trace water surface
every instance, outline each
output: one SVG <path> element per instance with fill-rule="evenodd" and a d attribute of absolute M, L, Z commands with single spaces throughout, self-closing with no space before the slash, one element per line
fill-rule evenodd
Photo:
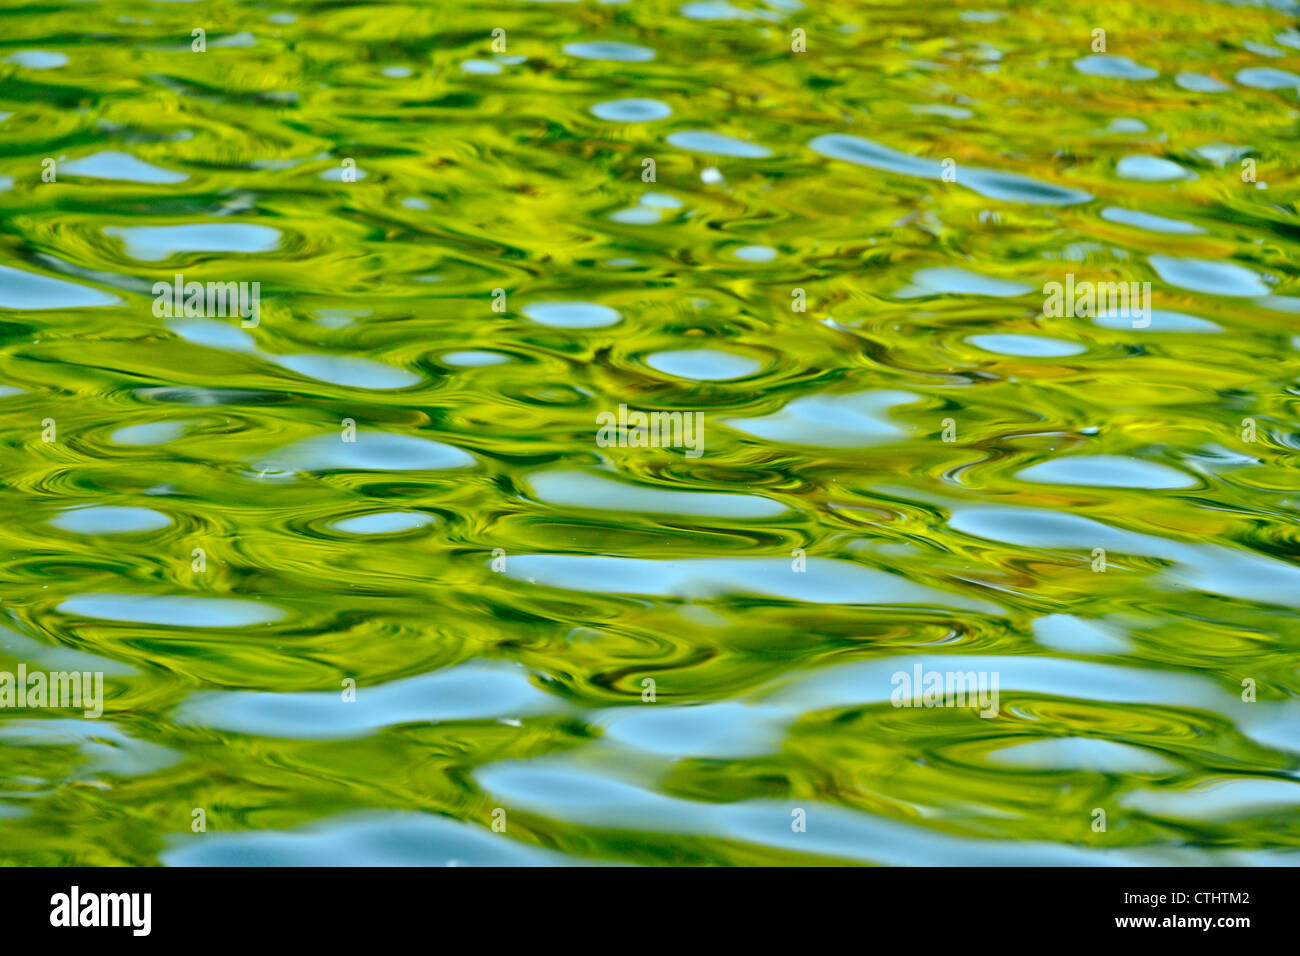
<path fill-rule="evenodd" d="M 1296 862 L 1300 838 L 1300 584 L 1296 165 L 1300 48 L 1291 4 L 1035 5 L 697 0 L 175 4 L 0 2 L 0 665 L 103 671 L 107 698 L 98 722 L 58 709 L 0 709 L 0 862 L 23 864 L 1251 864 Z M 596 416 L 620 408 L 701 414 L 703 450 L 597 444 Z M 915 669 L 999 675 L 998 709 L 893 706 L 894 676 Z M 1044 287 L 1076 281 L 1151 283 L 1151 320 L 1044 312 Z M 260 283 L 260 316 L 156 314 L 153 286 L 184 280 Z"/>

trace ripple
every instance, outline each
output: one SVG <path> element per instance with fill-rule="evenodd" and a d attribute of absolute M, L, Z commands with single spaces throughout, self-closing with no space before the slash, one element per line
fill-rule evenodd
<path fill-rule="evenodd" d="M 746 801 L 721 808 L 721 828 L 731 839 L 883 865 L 972 866 L 1085 866 L 1112 863 L 1134 865 L 1140 862 L 1168 864 L 1169 860 L 1143 856 L 1140 851 L 1090 848 L 1022 839 L 1014 840 L 974 839 L 876 815 L 855 813 L 842 807 L 802 799 L 799 804 L 812 822 L 805 833 L 791 833 L 791 808 L 788 802 Z"/>
<path fill-rule="evenodd" d="M 592 106 L 589 111 L 600 119 L 617 122 L 638 123 L 663 119 L 672 115 L 672 109 L 666 104 L 658 100 L 643 98 L 630 98 L 603 102 Z"/>
<path fill-rule="evenodd" d="M 628 225 L 647 225 L 658 223 L 662 217 L 662 213 L 656 209 L 639 206 L 633 208 L 616 211 L 608 217 L 613 221 Z"/>
<path fill-rule="evenodd" d="M 1257 274 L 1243 267 L 1230 263 L 1187 258 L 1176 258 L 1163 255 L 1151 255 L 1148 260 L 1162 280 L 1172 285 L 1193 291 L 1225 296 L 1247 297 L 1266 296 L 1270 290 Z"/>
<path fill-rule="evenodd" d="M 712 804 L 657 794 L 628 782 L 601 775 L 591 768 L 553 759 L 542 761 L 508 761 L 480 768 L 473 773 L 480 786 L 499 800 L 546 816 L 611 829 L 716 836 L 761 846 L 887 865 L 1038 866 L 1076 866 L 1110 862 L 1130 865 L 1170 861 L 1138 850 L 1097 849 L 1027 840 L 1000 840 L 965 837 L 803 798 L 797 801 L 809 821 L 807 831 L 793 832 L 791 825 L 793 801 L 753 800 Z M 1200 857 L 1183 861 L 1205 863 Z"/>
<path fill-rule="evenodd" d="M 116 151 L 103 151 L 62 164 L 59 168 L 59 174 L 139 183 L 172 184 L 187 180 L 189 175 L 159 167 L 143 161 L 130 154 Z"/>
<path fill-rule="evenodd" d="M 1007 355 L 1030 357 L 1061 357 L 1080 354 L 1086 351 L 1085 346 L 1043 336 L 1031 335 L 991 333 L 970 336 L 967 341 L 986 351 Z"/>
<path fill-rule="evenodd" d="M 63 530 L 81 534 L 108 534 L 149 531 L 164 528 L 172 523 L 170 517 L 151 509 L 136 507 L 102 506 L 88 506 L 68 510 L 48 523 Z"/>
<path fill-rule="evenodd" d="M 275 358 L 277 364 L 310 378 L 350 387 L 379 390 L 386 390 L 406 388 L 419 383 L 421 377 L 404 369 L 395 368 L 377 361 L 357 357 L 314 354 L 281 355 Z"/>
<path fill-rule="evenodd" d="M 650 192 L 643 195 L 639 200 L 640 204 L 649 207 L 663 209 L 680 209 L 684 204 L 674 196 L 664 193 Z"/>
<path fill-rule="evenodd" d="M 164 444 L 182 436 L 188 428 L 184 422 L 148 422 L 121 428 L 110 434 L 110 440 L 116 444 L 130 446 L 146 446 Z"/>
<path fill-rule="evenodd" d="M 234 389 L 179 387 L 140 388 L 136 394 L 141 398 L 147 400 L 197 406 L 214 406 L 232 404 L 247 404 L 258 405 L 275 403 L 284 400 L 279 396 L 271 393 Z"/>
<path fill-rule="evenodd" d="M 971 119 L 974 115 L 971 110 L 959 107 L 955 107 L 944 104 L 922 104 L 910 107 L 913 111 L 922 114 L 946 116 L 955 119 Z"/>
<path fill-rule="evenodd" d="M 1235 75 L 1235 81 L 1244 86 L 1268 90 L 1291 88 L 1300 90 L 1300 76 L 1290 72 L 1269 67 L 1243 69 Z"/>
<path fill-rule="evenodd" d="M 1111 121 L 1107 128 L 1107 132 L 1118 133 L 1144 133 L 1148 131 L 1147 125 L 1141 121 L 1133 118 L 1121 117 Z"/>
<path fill-rule="evenodd" d="M 508 762 L 477 768 L 473 774 L 479 786 L 493 795 L 494 799 L 534 812 L 561 819 L 581 821 L 584 825 L 656 832 L 715 832 L 710 824 L 711 808 L 707 805 L 660 795 L 629 783 L 597 776 L 581 768 L 572 768 L 553 762 L 547 764 Z"/>
<path fill-rule="evenodd" d="M 991 606 L 919 585 L 894 575 L 842 561 L 808 557 L 805 572 L 794 571 L 790 560 L 762 558 L 689 558 L 673 560 L 638 559 L 583 555 L 578 556 L 526 554 L 509 557 L 506 575 L 552 587 L 602 594 L 633 594 L 683 598 L 710 597 L 726 594 L 762 594 L 794 601 L 825 604 L 912 604 L 994 611 Z"/>
<path fill-rule="evenodd" d="M 252 336 L 231 324 L 213 319 L 194 318 L 169 320 L 166 326 L 186 341 L 202 346 L 255 355 L 306 377 L 348 387 L 377 390 L 390 390 L 410 387 L 423 381 L 419 376 L 409 371 L 366 358 L 320 354 L 267 355 L 258 348 Z"/>
<path fill-rule="evenodd" d="M 817 395 L 796 399 L 774 414 L 759 418 L 728 420 L 726 425 L 765 440 L 826 447 L 855 447 L 893 440 L 905 436 L 907 431 L 883 417 L 889 408 L 919 400 L 919 396 L 908 392 L 883 390 L 843 395 Z"/>
<path fill-rule="evenodd" d="M 760 145 L 744 141 L 722 134 L 699 130 L 687 130 L 669 134 L 666 140 L 669 144 L 685 150 L 713 155 L 719 155 L 751 159 L 763 158 L 771 155 L 771 151 Z"/>
<path fill-rule="evenodd" d="M 299 441 L 277 452 L 257 468 L 279 468 L 305 472 L 337 470 L 407 471 L 440 470 L 466 467 L 475 464 L 474 457 L 459 449 L 430 439 L 384 432 L 357 430 L 353 443 L 344 441 L 341 433 L 321 435 Z"/>
<path fill-rule="evenodd" d="M 899 291 L 898 296 L 904 298 L 934 294 L 982 295 L 1000 297 L 1013 297 L 1027 294 L 1034 291 L 1034 287 L 1023 283 L 993 278 L 956 267 L 934 267 L 920 270 L 913 275 L 913 285 Z"/>
<path fill-rule="evenodd" d="M 961 507 L 954 510 L 949 522 L 954 529 L 983 538 L 1024 546 L 1064 548 L 1101 547 L 1126 553 L 1167 553 L 1163 542 L 1154 541 L 1143 536 L 1117 530 L 1099 522 L 1075 515 L 1028 508 L 998 507 Z"/>
<path fill-rule="evenodd" d="M 1046 770 L 1088 770 L 1100 773 L 1164 775 L 1177 773 L 1181 768 L 1161 756 L 1140 748 L 1105 740 L 1073 737 L 1031 741 L 1013 745 L 991 753 L 988 758 L 994 763 L 1022 768 Z"/>
<path fill-rule="evenodd" d="M 70 61 L 64 53 L 40 50 L 22 50 L 14 53 L 6 57 L 6 61 L 31 69 L 45 70 L 64 66 Z"/>
<path fill-rule="evenodd" d="M 599 304 L 583 302 L 551 301 L 533 303 L 522 308 L 523 315 L 543 325 L 561 328 L 583 329 L 605 327 L 621 321 L 622 317 L 616 310 Z"/>
<path fill-rule="evenodd" d="M 119 304 L 120 300 L 116 297 L 89 287 L 0 265 L 0 307 L 8 309 L 75 309 Z"/>
<path fill-rule="evenodd" d="M 1150 326 L 1140 331 L 1151 332 L 1217 333 L 1223 331 L 1221 327 L 1206 319 L 1182 313 L 1152 309 Z M 1105 328 L 1129 331 L 1133 330 L 1133 318 L 1118 312 L 1093 317 L 1094 324 Z"/>
<path fill-rule="evenodd" d="M 734 255 L 742 260 L 752 262 L 772 262 L 777 256 L 777 251 L 769 246 L 757 245 L 751 245 L 738 248 L 734 250 Z"/>
<path fill-rule="evenodd" d="M 509 357 L 497 353 L 482 351 L 463 351 L 446 353 L 440 359 L 447 364 L 464 367 L 482 367 L 510 363 Z"/>
<path fill-rule="evenodd" d="M 576 861 L 557 853 L 500 837 L 479 826 L 427 813 L 389 811 L 356 812 L 290 830 L 266 830 L 232 833 L 208 833 L 199 838 L 183 838 L 160 855 L 165 865 L 183 867 L 239 867 L 276 866 L 299 867 L 372 866 L 448 867 L 453 866 L 496 867 L 566 865 Z"/>
<path fill-rule="evenodd" d="M 615 41 L 593 41 L 566 44 L 563 49 L 566 54 L 583 59 L 626 62 L 648 62 L 656 57 L 655 51 L 649 48 Z"/>
<path fill-rule="evenodd" d="M 1197 92 L 1205 92 L 1210 93 L 1231 91 L 1230 86 L 1208 75 L 1192 72 L 1181 72 L 1174 78 L 1177 85 L 1185 89 Z"/>
<path fill-rule="evenodd" d="M 351 534 L 362 535 L 399 533 L 430 525 L 434 521 L 430 515 L 413 512 L 379 512 L 359 515 L 336 521 L 333 526 L 336 530 Z"/>
<path fill-rule="evenodd" d="M 1155 232 L 1184 235 L 1203 234 L 1206 230 L 1197 225 L 1148 213 L 1107 206 L 1101 213 L 1103 219 Z"/>
<path fill-rule="evenodd" d="M 1277 48 L 1249 40 L 1245 40 L 1242 45 L 1250 51 L 1263 56 L 1278 58 L 1288 56 L 1285 52 Z"/>
<path fill-rule="evenodd" d="M 1079 72 L 1088 75 L 1101 77 L 1140 80 L 1152 79 L 1159 75 L 1159 71 L 1138 64 L 1126 57 L 1107 54 L 1093 54 L 1073 61 L 1074 68 Z"/>
<path fill-rule="evenodd" d="M 102 672 L 107 677 L 139 675 L 139 671 L 135 668 L 113 659 L 59 645 L 44 644 L 0 625 L 0 646 L 8 655 L 51 670 Z"/>
<path fill-rule="evenodd" d="M 888 702 L 895 689 L 893 675 L 900 672 L 911 674 L 918 665 L 925 672 L 983 673 L 999 675 L 999 694 L 1005 699 L 1009 692 L 1020 691 L 1067 699 L 1177 706 L 1221 705 L 1229 695 L 1208 679 L 1106 663 L 1055 658 L 988 655 L 902 654 L 885 659 L 840 664 L 793 680 L 758 697 L 764 705 L 795 713 Z"/>
<path fill-rule="evenodd" d="M 258 354 L 256 343 L 252 336 L 235 325 L 213 319 L 198 318 L 168 320 L 166 324 L 169 329 L 188 342 L 201 346 L 243 353 Z"/>
<path fill-rule="evenodd" d="M 691 20 L 704 21 L 746 20 L 758 18 L 761 14 L 736 7 L 724 0 L 695 0 L 682 5 L 679 11 L 681 15 Z"/>
<path fill-rule="evenodd" d="M 279 249 L 280 232 L 268 226 L 230 223 L 205 223 L 170 226 L 106 227 L 103 233 L 120 239 L 125 243 L 127 255 L 141 261 L 160 261 L 168 258 L 177 252 L 223 252 L 262 253 Z"/>
<path fill-rule="evenodd" d="M 908 155 L 859 137 L 845 134 L 829 134 L 815 137 L 808 146 L 822 155 L 881 170 L 935 180 L 943 180 L 944 167 L 941 161 Z M 1093 197 L 1087 192 L 1058 186 L 1010 173 L 962 166 L 957 173 L 957 183 L 989 198 L 1040 205 L 1065 205 L 1090 201 Z"/>
<path fill-rule="evenodd" d="M 80 758 L 76 776 L 85 779 L 103 775 L 126 778 L 147 776 L 185 761 L 184 753 L 137 738 L 101 719 L 41 719 L 37 720 L 7 720 L 0 727 L 0 742 L 7 746 L 56 748 L 74 748 Z"/>
<path fill-rule="evenodd" d="M 1045 647 L 1065 653 L 1087 655 L 1116 655 L 1129 653 L 1132 649 L 1128 642 L 1103 624 L 1066 614 L 1051 614 L 1034 620 L 1032 626 L 1033 633 L 1037 641 Z"/>
<path fill-rule="evenodd" d="M 187 699 L 176 718 L 182 723 L 263 736 L 302 739 L 343 739 L 367 735 L 386 727 L 415 722 L 456 721 L 518 716 L 555 710 L 555 700 L 529 683 L 526 672 L 516 667 L 476 663 L 373 686 L 357 686 L 355 700 L 344 704 L 341 693 L 335 689 L 320 692 L 276 693 L 221 691 L 199 693 Z"/>
<path fill-rule="evenodd" d="M 646 364 L 657 370 L 680 378 L 701 381 L 716 381 L 747 377 L 756 373 L 762 368 L 761 363 L 748 357 L 713 349 L 691 349 L 687 350 L 670 350 L 654 353 L 646 358 Z"/>
<path fill-rule="evenodd" d="M 62 613 L 106 620 L 165 626 L 219 628 L 242 627 L 273 622 L 282 618 L 285 612 L 270 605 L 246 600 L 139 594 L 99 593 L 75 595 L 64 600 L 56 609 Z"/>
<path fill-rule="evenodd" d="M 985 539 L 1028 547 L 1089 550 L 1099 548 L 1123 554 L 1145 555 L 1173 563 L 1169 577 L 1180 586 L 1246 600 L 1291 607 L 1300 605 L 1300 568 L 1229 547 L 1214 545 L 1190 545 L 1169 539 L 1122 530 L 1078 515 L 1028 508 L 1006 507 L 954 506 L 948 524 L 955 530 Z"/>
<path fill-rule="evenodd" d="M 732 518 L 760 518 L 776 516 L 787 511 L 786 506 L 766 498 L 749 495 L 704 493 L 644 487 L 624 483 L 602 475 L 567 470 L 538 473 L 530 477 L 529 482 L 541 499 L 554 504 L 606 510 Z"/>
<path fill-rule="evenodd" d="M 1139 790 L 1124 795 L 1121 802 L 1127 807 L 1163 817 L 1205 820 L 1221 819 L 1251 814 L 1280 814 L 1293 811 L 1300 802 L 1300 783 L 1274 779 L 1236 780 L 1215 781 L 1192 790 Z"/>
<path fill-rule="evenodd" d="M 1160 182 L 1190 179 L 1197 179 L 1196 175 L 1174 162 L 1163 158 L 1146 155 L 1130 155 L 1120 159 L 1116 167 L 1117 174 L 1122 178 L 1146 182 Z"/>
<path fill-rule="evenodd" d="M 734 703 L 720 703 L 690 707 L 676 707 L 661 705 L 650 707 L 621 707 L 593 716 L 592 723 L 603 728 L 605 739 L 664 756 L 724 759 L 740 759 L 776 752 L 780 746 L 789 717 L 778 710 Z"/>
<path fill-rule="evenodd" d="M 344 176 L 345 168 L 341 165 L 336 165 L 326 169 L 320 173 L 318 178 L 328 181 L 337 182 L 345 182 Z M 359 167 L 356 167 L 350 170 L 353 178 L 349 181 L 359 182 L 365 179 L 368 175 L 367 171 Z"/>
<path fill-rule="evenodd" d="M 1095 487 L 1162 489 L 1194 487 L 1198 482 L 1189 476 L 1168 467 L 1134 458 L 1111 455 L 1071 455 L 1038 463 L 1018 472 L 1016 476 L 1026 481 Z"/>

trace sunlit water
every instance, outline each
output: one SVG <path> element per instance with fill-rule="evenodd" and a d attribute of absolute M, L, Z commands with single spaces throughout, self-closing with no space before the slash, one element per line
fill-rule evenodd
<path fill-rule="evenodd" d="M 1297 566 L 1297 136 L 1300 36 L 1288 3 L 962 5 L 738 0 L 372 4 L 21 2 L 0 3 L 0 502 L 0 668 L 104 672 L 104 716 L 52 708 L 0 709 L 0 862 L 47 864 L 381 863 L 974 864 L 1286 863 L 1300 844 L 1300 570 Z M 598 443 L 597 417 L 620 410 L 702 413 L 697 448 Z M 1151 282 L 1150 322 L 1047 310 L 1047 284 Z M 260 283 L 260 316 L 158 314 L 153 286 L 184 281 Z M 954 672 L 998 679 L 998 706 L 895 707 L 899 676 Z"/>

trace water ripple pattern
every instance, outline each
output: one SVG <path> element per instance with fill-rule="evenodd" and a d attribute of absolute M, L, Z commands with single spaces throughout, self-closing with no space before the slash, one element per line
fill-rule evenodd
<path fill-rule="evenodd" d="M 126 3 L 0 0 L 0 864 L 407 864 L 1292 864 L 1300 861 L 1300 229 L 1297 170 L 1300 48 L 1292 2 L 1110 5 L 762 0 Z"/>

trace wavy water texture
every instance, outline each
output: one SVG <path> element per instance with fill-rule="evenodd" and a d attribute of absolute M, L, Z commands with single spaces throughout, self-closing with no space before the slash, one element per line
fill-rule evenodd
<path fill-rule="evenodd" d="M 1300 35 L 1290 3 L 1040 4 L 762 0 L 376 3 L 0 1 L 0 670 L 102 672 L 104 712 L 0 705 L 0 862 L 23 864 L 1280 864 L 1300 861 L 1300 485 L 1297 171 Z M 898 706 L 900 680 L 937 673 L 998 679 L 997 705 Z M 1147 317 L 1049 307 L 1050 284 L 1151 283 Z M 258 283 L 259 313 L 154 307 L 178 274 L 188 283 Z M 667 443 L 598 442 L 598 415 L 683 412 Z"/>

